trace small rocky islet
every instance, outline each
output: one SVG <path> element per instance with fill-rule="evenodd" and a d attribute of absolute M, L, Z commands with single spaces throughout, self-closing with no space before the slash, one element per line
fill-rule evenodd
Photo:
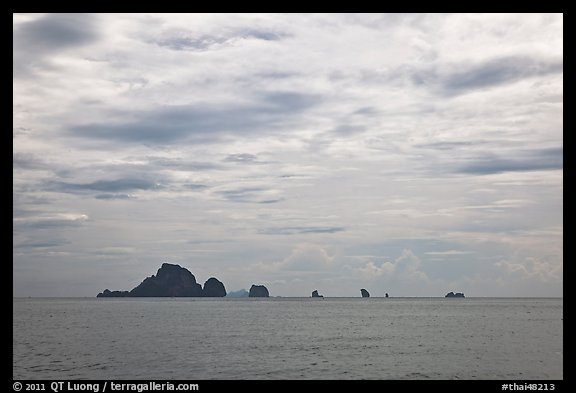
<path fill-rule="evenodd" d="M 459 292 L 455 293 L 451 291 L 445 295 L 446 298 L 450 298 L 454 297 L 459 298 L 463 298 L 465 297 L 464 293 Z"/>
<path fill-rule="evenodd" d="M 269 297 L 269 292 L 267 288 L 263 285 L 252 285 L 249 291 L 249 297 Z"/>

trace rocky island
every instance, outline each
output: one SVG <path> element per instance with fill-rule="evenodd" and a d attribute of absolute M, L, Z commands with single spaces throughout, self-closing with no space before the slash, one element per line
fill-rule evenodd
<path fill-rule="evenodd" d="M 203 297 L 224 297 L 228 294 L 225 289 L 224 284 L 217 279 L 212 277 L 205 282 L 202 294 Z"/>
<path fill-rule="evenodd" d="M 240 289 L 240 290 L 227 293 L 226 297 L 233 298 L 244 298 L 249 296 L 249 292 L 245 289 Z"/>
<path fill-rule="evenodd" d="M 465 297 L 463 293 L 457 292 L 459 293 L 450 292 L 445 295 L 446 298 L 454 297 L 463 298 Z"/>
<path fill-rule="evenodd" d="M 105 289 L 105 290 L 97 295 L 97 297 L 128 297 L 130 296 L 130 292 L 128 291 L 110 291 L 109 289 Z"/>
<path fill-rule="evenodd" d="M 111 291 L 107 289 L 97 295 L 97 297 L 222 297 L 226 296 L 226 291 L 222 282 L 213 277 L 207 280 L 203 287 L 197 283 L 194 275 L 187 269 L 175 264 L 163 263 L 156 274 L 146 278 L 136 287 L 129 291 Z"/>
<path fill-rule="evenodd" d="M 267 288 L 263 285 L 252 285 L 249 291 L 249 297 L 269 297 L 269 293 Z"/>
<path fill-rule="evenodd" d="M 311 295 L 311 297 L 316 298 L 321 298 L 325 297 L 323 295 L 319 295 L 318 291 L 316 290 L 314 290 Z"/>

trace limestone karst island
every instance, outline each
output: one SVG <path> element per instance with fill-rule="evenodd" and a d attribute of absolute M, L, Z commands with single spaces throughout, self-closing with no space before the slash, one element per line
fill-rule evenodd
<path fill-rule="evenodd" d="M 175 264 L 163 263 L 155 275 L 152 275 L 146 278 L 136 287 L 129 291 L 123 290 L 112 290 L 106 289 L 102 292 L 98 293 L 97 298 L 116 297 L 232 297 L 236 298 L 245 297 L 270 297 L 268 289 L 263 285 L 252 284 L 249 291 L 243 289 L 235 292 L 227 293 L 224 285 L 221 281 L 214 277 L 208 279 L 203 286 L 197 282 L 195 276 L 187 269 Z M 370 298 L 370 293 L 363 287 L 360 291 L 361 297 L 366 298 Z M 458 297 L 463 298 L 465 294 L 450 292 L 444 297 Z M 311 296 L 313 298 L 323 298 L 324 296 L 319 294 L 318 290 L 313 290 Z M 388 298 L 388 292 L 384 296 Z"/>
<path fill-rule="evenodd" d="M 155 275 L 145 278 L 143 282 L 136 287 L 129 291 L 111 291 L 107 289 L 97 295 L 97 297 L 225 297 L 227 294 L 224 284 L 215 277 L 211 277 L 205 282 L 203 287 L 197 283 L 194 275 L 187 269 L 175 264 L 163 263 Z M 260 285 L 253 285 L 249 293 L 248 297 L 268 297 L 269 295 L 267 288 Z"/>

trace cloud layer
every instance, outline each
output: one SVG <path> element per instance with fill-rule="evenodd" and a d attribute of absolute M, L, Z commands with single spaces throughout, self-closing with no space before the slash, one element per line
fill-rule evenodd
<path fill-rule="evenodd" d="M 13 147 L 14 294 L 18 296 L 91 296 L 106 287 L 131 288 L 166 260 L 185 265 L 201 280 L 217 275 L 232 290 L 247 288 L 256 281 L 267 284 L 273 295 L 308 296 L 315 289 L 328 296 L 358 296 L 358 288 L 367 287 L 372 295 L 441 296 L 451 290 L 478 296 L 561 296 L 563 281 L 563 15 L 553 14 L 13 14 Z"/>

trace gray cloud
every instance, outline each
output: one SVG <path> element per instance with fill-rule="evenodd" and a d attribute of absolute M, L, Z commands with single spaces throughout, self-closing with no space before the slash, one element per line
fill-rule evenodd
<path fill-rule="evenodd" d="M 405 66 L 400 67 L 385 75 L 376 76 L 370 73 L 366 75 L 370 78 L 375 78 L 383 81 L 390 82 L 408 77 L 416 86 L 428 87 L 443 95 L 457 95 L 480 89 L 507 84 L 532 77 L 558 73 L 563 72 L 563 60 L 558 58 L 539 58 L 527 56 L 508 56 L 485 60 L 477 63 L 464 62 L 443 64 L 421 69 L 415 69 Z"/>
<path fill-rule="evenodd" d="M 182 186 L 185 188 L 191 190 L 200 190 L 204 189 L 209 188 L 207 185 L 194 183 L 187 183 Z"/>
<path fill-rule="evenodd" d="M 563 58 L 551 57 L 540 57 L 516 55 L 491 58 L 476 62 L 465 61 L 415 65 L 403 64 L 383 72 L 371 70 L 364 70 L 359 73 L 359 79 L 365 83 L 375 83 L 396 86 L 408 84 L 427 89 L 436 94 L 447 96 L 455 96 L 479 90 L 508 84 L 528 78 L 563 73 Z M 350 77 L 346 74 L 338 77 Z"/>
<path fill-rule="evenodd" d="M 418 144 L 413 146 L 420 148 L 425 148 L 439 150 L 452 150 L 469 147 L 477 146 L 488 143 L 481 141 L 443 141 L 441 142 L 435 142 L 423 144 Z"/>
<path fill-rule="evenodd" d="M 306 93 L 283 91 L 268 93 L 261 94 L 261 102 L 262 102 L 268 105 L 264 106 L 266 112 L 280 114 L 279 115 L 296 113 L 307 109 L 318 104 L 322 98 L 318 96 Z"/>
<path fill-rule="evenodd" d="M 13 152 L 13 169 L 32 170 L 40 170 L 47 169 L 47 165 L 45 161 L 37 156 L 29 153 L 23 153 Z"/>
<path fill-rule="evenodd" d="M 130 199 L 134 199 L 135 197 L 129 194 L 105 193 L 107 194 L 100 194 L 93 196 L 97 199 L 106 200 L 115 200 L 119 199 L 121 200 Z"/>
<path fill-rule="evenodd" d="M 31 130 L 29 128 L 23 127 L 14 127 L 13 130 L 13 138 L 15 138 L 19 136 L 22 136 L 29 135 Z"/>
<path fill-rule="evenodd" d="M 24 189 L 18 189 L 15 187 L 13 187 L 13 196 L 12 200 L 13 204 L 13 216 L 27 215 L 29 210 L 25 206 L 39 206 L 49 204 L 54 200 L 45 196 L 41 196 L 35 195 L 32 193 L 26 191 L 32 187 L 24 187 Z"/>
<path fill-rule="evenodd" d="M 462 66 L 446 76 L 442 78 L 442 86 L 445 91 L 452 94 L 457 94 L 476 89 L 514 82 L 529 77 L 545 75 L 555 73 L 559 73 L 563 71 L 563 63 L 561 59 L 541 59 L 519 56 L 512 56 L 488 60 L 485 62 L 468 66 Z"/>
<path fill-rule="evenodd" d="M 293 78 L 294 77 L 299 76 L 299 74 L 295 72 L 273 71 L 264 71 L 266 72 L 262 72 L 258 73 L 254 76 L 258 78 L 262 78 L 274 80 L 283 79 Z"/>
<path fill-rule="evenodd" d="M 295 227 L 286 227 L 270 228 L 258 230 L 258 234 L 273 235 L 284 235 L 307 234 L 328 234 L 340 232 L 345 231 L 345 227 L 314 227 L 316 226 L 309 227 L 297 226 Z"/>
<path fill-rule="evenodd" d="M 13 72 L 15 76 L 22 76 L 27 74 L 36 67 L 46 66 L 44 59 L 49 55 L 63 49 L 84 45 L 92 42 L 98 39 L 99 35 L 96 24 L 96 18 L 94 14 L 70 14 L 48 14 L 32 21 L 21 23 L 14 28 L 13 35 Z"/>
<path fill-rule="evenodd" d="M 15 231 L 25 229 L 47 229 L 63 227 L 74 227 L 82 225 L 82 223 L 88 219 L 87 215 L 77 214 L 55 214 L 51 215 L 33 216 L 28 217 L 16 218 L 13 219 L 13 227 Z"/>
<path fill-rule="evenodd" d="M 284 199 L 282 198 L 270 198 L 270 192 L 275 193 L 274 191 L 266 188 L 260 187 L 246 187 L 229 190 L 221 191 L 217 192 L 225 199 L 233 202 L 250 203 L 270 204 L 280 202 Z"/>
<path fill-rule="evenodd" d="M 264 204 L 271 204 L 280 202 L 284 201 L 284 198 L 279 198 L 277 199 L 266 199 L 258 201 L 257 203 Z"/>
<path fill-rule="evenodd" d="M 147 165 L 150 170 L 156 169 L 171 168 L 180 170 L 203 171 L 212 170 L 223 169 L 222 165 L 217 163 L 202 161 L 191 161 L 186 159 L 165 157 L 146 157 L 142 158 L 135 158 L 141 160 L 143 159 L 147 161 L 146 167 Z"/>
<path fill-rule="evenodd" d="M 284 32 L 275 31 L 269 30 L 248 29 L 240 33 L 241 36 L 245 38 L 252 38 L 267 41 L 275 41 L 283 39 L 290 36 L 290 35 Z"/>
<path fill-rule="evenodd" d="M 257 156 L 256 156 L 252 154 L 245 153 L 242 153 L 238 154 L 229 154 L 224 160 L 224 161 L 229 162 L 252 163 L 257 160 Z"/>
<path fill-rule="evenodd" d="M 124 117 L 131 118 L 135 120 L 118 124 L 112 123 L 89 124 L 72 127 L 72 134 L 77 136 L 127 142 L 156 143 L 175 143 L 184 140 L 193 143 L 206 143 L 213 142 L 227 135 L 233 134 L 237 136 L 252 136 L 263 131 L 272 131 L 279 129 L 291 121 L 293 117 L 319 103 L 319 97 L 307 94 L 287 92 L 261 94 L 257 103 L 250 105 L 223 106 L 218 108 L 211 106 L 176 106 L 166 107 L 156 110 L 126 113 Z"/>
<path fill-rule="evenodd" d="M 137 199 L 135 192 L 170 188 L 171 191 L 197 191 L 209 188 L 206 184 L 191 182 L 178 182 L 171 178 L 171 172 L 199 172 L 225 168 L 223 164 L 200 161 L 192 161 L 180 158 L 148 156 L 144 157 L 122 157 L 118 163 L 97 163 L 87 166 L 77 166 L 73 168 L 66 168 L 62 165 L 50 164 L 36 155 L 27 153 L 13 153 L 13 168 L 20 170 L 50 170 L 57 176 L 58 180 L 44 180 L 24 185 L 15 185 L 13 192 L 15 203 L 23 203 L 24 199 L 29 202 L 34 198 L 34 204 L 40 203 L 39 197 L 33 197 L 32 192 L 42 192 L 47 191 L 84 195 L 92 195 L 95 199 L 106 200 L 120 200 Z M 106 173 L 108 177 L 91 182 L 84 182 L 65 180 L 59 180 L 65 178 L 75 178 L 78 173 L 91 173 L 90 178 Z"/>
<path fill-rule="evenodd" d="M 337 127 L 330 131 L 332 132 L 332 133 L 344 136 L 357 134 L 366 131 L 366 127 L 357 125 L 353 125 L 345 124 Z"/>
<path fill-rule="evenodd" d="M 260 160 L 257 155 L 252 154 L 248 153 L 236 153 L 234 154 L 229 154 L 221 161 L 229 163 L 245 164 L 254 165 L 265 165 L 273 163 L 275 161 Z"/>
<path fill-rule="evenodd" d="M 19 39 L 25 42 L 26 44 L 45 49 L 56 49 L 71 46 L 78 46 L 95 40 L 98 36 L 94 27 L 95 17 L 93 14 L 80 14 L 66 13 L 64 14 L 49 14 L 34 21 L 22 23 L 19 27 L 17 31 Z"/>
<path fill-rule="evenodd" d="M 167 32 L 164 37 L 160 39 L 152 41 L 155 45 L 178 51 L 203 51 L 212 50 L 223 46 L 232 45 L 237 39 L 254 39 L 268 41 L 275 41 L 280 40 L 288 35 L 285 33 L 269 30 L 247 29 L 230 32 L 230 34 L 220 35 L 198 35 L 188 31 Z"/>
<path fill-rule="evenodd" d="M 224 38 L 218 39 L 213 37 L 207 36 L 205 37 L 192 38 L 184 37 L 169 37 L 155 42 L 157 45 L 168 48 L 174 50 L 206 50 L 215 45 L 220 44 L 228 40 Z"/>
<path fill-rule="evenodd" d="M 557 170 L 563 168 L 563 148 L 546 149 L 523 151 L 516 158 L 504 158 L 493 155 L 487 155 L 478 159 L 474 160 L 465 165 L 460 166 L 455 169 L 456 172 L 479 175 L 492 174 L 507 172 L 532 171 L 539 170 Z"/>
<path fill-rule="evenodd" d="M 157 189 L 162 187 L 160 183 L 151 180 L 134 178 L 120 178 L 122 179 L 110 180 L 100 180 L 89 183 L 82 183 L 50 182 L 48 188 L 54 191 L 67 192 L 97 191 L 114 193 L 124 191 Z"/>
<path fill-rule="evenodd" d="M 353 112 L 352 114 L 358 116 L 363 116 L 372 117 L 376 116 L 380 112 L 377 108 L 369 106 L 365 106 L 358 109 Z"/>
<path fill-rule="evenodd" d="M 65 239 L 45 239 L 43 240 L 30 240 L 16 243 L 13 247 L 16 249 L 37 248 L 49 248 L 62 246 L 70 243 L 70 241 Z"/>

